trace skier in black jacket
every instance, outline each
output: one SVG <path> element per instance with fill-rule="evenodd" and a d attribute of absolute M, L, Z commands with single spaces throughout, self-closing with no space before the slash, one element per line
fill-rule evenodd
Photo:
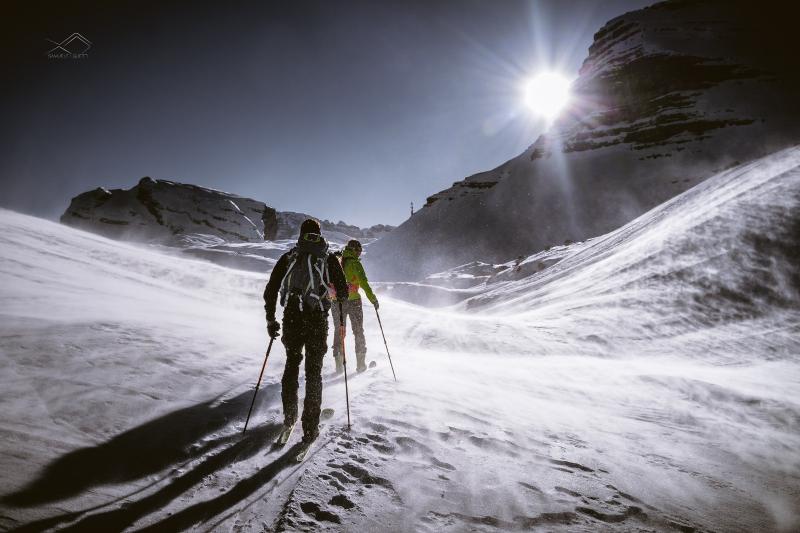
<path fill-rule="evenodd" d="M 297 420 L 298 402 L 297 396 L 299 368 L 305 346 L 305 362 L 306 390 L 302 417 L 303 443 L 310 444 L 318 435 L 322 388 L 321 374 L 324 356 L 327 351 L 328 313 L 331 304 L 328 294 L 328 283 L 333 285 L 343 301 L 348 299 L 348 286 L 338 259 L 328 251 L 328 244 L 322 236 L 319 223 L 311 218 L 302 223 L 297 245 L 279 258 L 271 274 L 264 292 L 268 334 L 274 339 L 279 335 L 280 327 L 275 318 L 276 301 L 279 291 L 284 308 L 282 341 L 286 350 L 286 364 L 282 380 L 282 398 L 284 413 L 284 428 L 279 439 L 279 444 L 285 444 Z"/>

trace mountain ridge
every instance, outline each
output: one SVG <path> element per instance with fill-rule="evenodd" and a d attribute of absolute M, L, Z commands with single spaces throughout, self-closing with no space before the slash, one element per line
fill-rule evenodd
<path fill-rule="evenodd" d="M 62 223 L 118 239 L 181 246 L 185 235 L 209 235 L 234 243 L 254 243 L 295 238 L 303 220 L 314 217 L 305 213 L 277 210 L 260 201 L 224 191 L 176 181 L 144 177 L 131 189 L 108 189 L 100 187 L 74 197 L 60 219 Z M 323 231 L 333 234 L 334 240 L 340 241 L 352 238 L 372 240 L 391 230 L 393 226 L 378 224 L 365 229 L 339 221 L 320 220 Z"/>
<path fill-rule="evenodd" d="M 785 52 L 792 43 L 790 19 L 743 1 L 671 0 L 616 17 L 599 29 L 573 88 L 574 101 L 560 119 L 521 154 L 487 172 L 475 174 L 428 198 L 427 205 L 389 235 L 372 245 L 365 260 L 376 275 L 385 280 L 412 280 L 474 260 L 503 261 L 521 254 L 528 255 L 567 241 L 581 241 L 613 230 L 720 171 L 786 147 L 800 141 L 800 110 L 796 104 L 799 58 Z"/>

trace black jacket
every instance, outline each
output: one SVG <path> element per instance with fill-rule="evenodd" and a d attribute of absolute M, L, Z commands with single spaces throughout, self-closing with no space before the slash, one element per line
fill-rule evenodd
<path fill-rule="evenodd" d="M 288 265 L 288 257 L 291 252 L 287 252 L 280 257 L 275 266 L 271 274 L 263 294 L 267 319 L 269 321 L 275 320 L 275 313 L 277 297 L 279 292 L 281 283 L 287 271 Z M 334 286 L 337 295 L 345 295 L 342 301 L 347 300 L 348 290 L 348 285 L 343 271 L 338 259 L 333 253 L 329 253 L 327 257 L 327 263 L 330 279 Z"/>

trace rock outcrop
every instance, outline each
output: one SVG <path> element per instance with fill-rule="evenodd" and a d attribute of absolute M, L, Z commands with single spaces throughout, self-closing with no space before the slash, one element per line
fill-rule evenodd
<path fill-rule="evenodd" d="M 144 177 L 132 188 L 127 190 L 98 188 L 74 197 L 61 219 L 62 223 L 104 235 L 111 238 L 174 245 L 180 245 L 180 236 L 190 234 L 212 235 L 229 242 L 259 242 L 276 237 L 278 230 L 278 218 L 276 210 L 259 201 L 203 187 Z"/>
<path fill-rule="evenodd" d="M 348 224 L 342 221 L 334 222 L 327 220 L 320 221 L 323 232 L 330 241 L 343 243 L 351 239 L 370 241 L 382 237 L 392 230 L 394 226 L 379 224 L 366 228 L 362 228 Z M 286 212 L 278 212 L 276 239 L 291 239 L 297 236 L 302 221 L 310 217 L 307 213 Z"/>
<path fill-rule="evenodd" d="M 313 217 L 307 214 L 294 212 L 280 212 L 259 201 L 216 190 L 165 180 L 154 180 L 146 176 L 135 186 L 128 190 L 98 188 L 76 196 L 60 219 L 62 223 L 112 238 L 158 245 L 166 252 L 185 254 L 229 267 L 266 273 L 279 257 L 293 245 L 303 220 Z M 367 228 L 360 228 L 341 221 L 335 223 L 325 220 L 321 224 L 325 236 L 334 248 L 343 247 L 349 239 L 359 239 L 366 245 L 391 231 L 393 226 L 377 225 Z"/>
<path fill-rule="evenodd" d="M 742 0 L 672 0 L 614 18 L 598 31 L 573 88 L 572 104 L 559 120 L 521 155 L 490 171 L 472 176 L 429 198 L 426 206 L 386 237 L 371 246 L 366 258 L 371 272 L 385 279 L 415 279 L 474 260 L 497 262 L 521 255 L 529 255 L 566 240 L 581 241 L 617 228 L 651 208 L 688 189 L 718 171 L 761 156 L 800 141 L 800 106 L 796 105 L 800 87 L 800 56 L 794 52 L 794 19 L 787 4 L 764 5 Z"/>

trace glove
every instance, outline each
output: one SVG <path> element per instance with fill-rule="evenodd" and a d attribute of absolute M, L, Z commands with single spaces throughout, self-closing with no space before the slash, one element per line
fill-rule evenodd
<path fill-rule="evenodd" d="M 377 299 L 375 299 L 372 303 L 375 309 L 378 310 L 379 308 L 379 303 Z"/>
<path fill-rule="evenodd" d="M 273 320 L 269 320 L 267 324 L 267 330 L 270 337 L 274 339 L 279 336 L 280 329 L 280 325 L 277 321 Z"/>

